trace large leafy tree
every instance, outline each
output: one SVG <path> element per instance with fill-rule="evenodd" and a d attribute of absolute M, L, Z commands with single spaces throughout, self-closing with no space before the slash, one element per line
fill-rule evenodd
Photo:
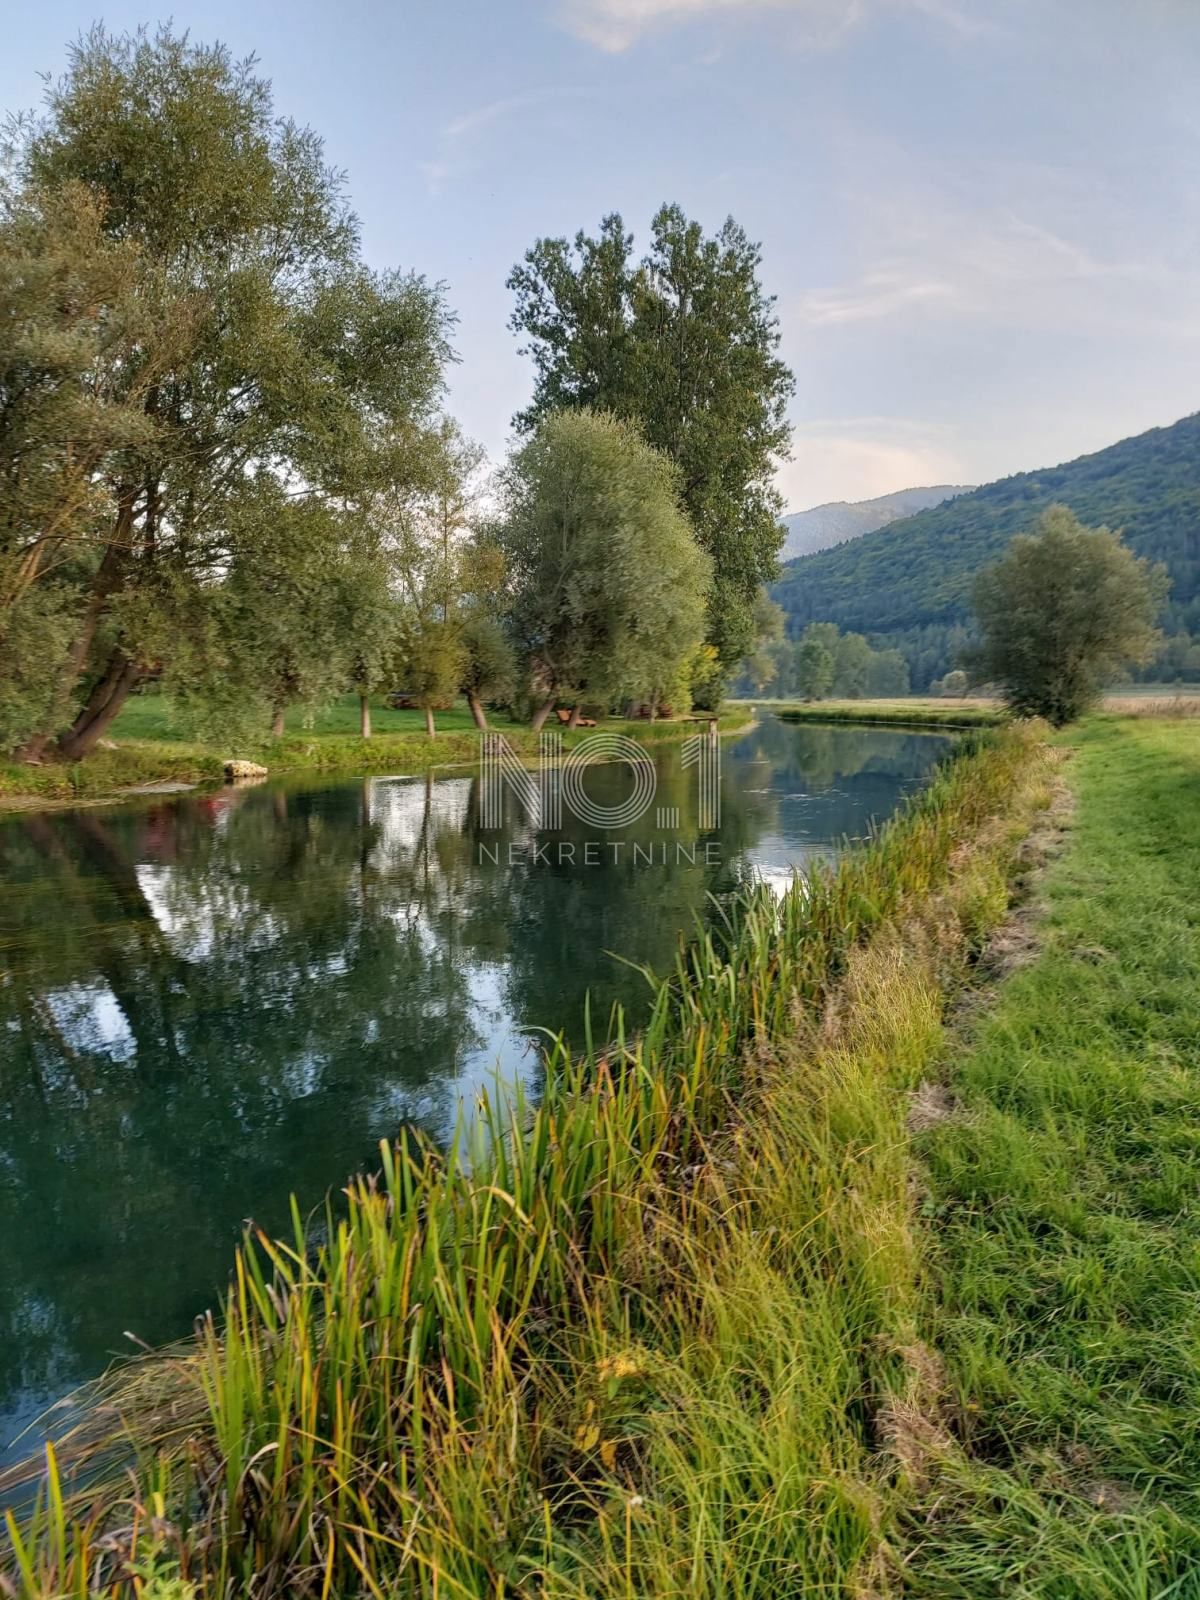
<path fill-rule="evenodd" d="M 679 679 L 681 664 L 692 661 L 702 640 L 709 562 L 697 545 L 679 502 L 677 470 L 665 455 L 647 445 L 634 426 L 615 417 L 584 410 L 552 413 L 510 461 L 502 483 L 503 507 L 493 535 L 505 554 L 509 586 L 511 632 L 538 702 L 534 725 L 540 727 L 559 697 L 605 704 L 628 696 L 653 698 Z"/>
<path fill-rule="evenodd" d="M 2 228 L 52 234 L 56 220 L 75 205 L 78 230 L 92 229 L 115 284 L 54 299 L 52 280 L 28 328 L 71 336 L 78 351 L 60 368 L 58 412 L 42 443 L 62 492 L 51 506 L 17 495 L 0 533 L 0 571 L 21 574 L 36 550 L 37 581 L 57 585 L 54 610 L 68 638 L 42 667 L 55 680 L 39 721 L 23 731 L 36 751 L 58 730 L 61 753 L 76 758 L 93 747 L 132 688 L 150 674 L 166 674 L 207 594 L 268 535 L 276 558 L 279 532 L 247 516 L 247 486 L 264 475 L 291 497 L 340 506 L 362 497 L 372 483 L 402 481 L 440 397 L 450 321 L 439 290 L 416 276 L 369 272 L 360 260 L 356 225 L 316 135 L 274 115 L 268 83 L 220 47 L 205 47 L 168 31 L 117 38 L 97 29 L 75 46 L 67 75 L 48 90 L 44 113 L 18 126 Z M 39 370 L 0 349 L 7 407 L 0 428 L 0 470 L 29 450 Z M 285 523 L 297 568 L 309 563 L 304 542 L 314 523 L 296 517 Z M 88 454 L 82 464 L 65 426 L 73 410 L 87 417 Z M 289 613 L 275 596 L 269 624 L 305 629 L 303 606 Z M 248 497 L 270 516 L 271 494 Z M 81 481 L 87 500 L 71 510 Z"/>
<path fill-rule="evenodd" d="M 446 418 L 432 435 L 421 479 L 402 494 L 388 493 L 374 513 L 388 533 L 388 551 L 399 601 L 400 669 L 407 688 L 424 710 L 428 735 L 435 735 L 434 711 L 450 707 L 466 674 L 469 655 L 464 635 L 468 601 L 475 583 L 472 530 L 484 456 L 480 447 L 465 437 L 454 422 Z"/>
<path fill-rule="evenodd" d="M 1108 528 L 1087 528 L 1067 507 L 1055 505 L 1042 514 L 1029 534 L 1015 536 L 1003 558 L 980 575 L 975 585 L 975 606 L 983 641 L 969 658 L 975 679 L 999 685 L 1009 706 L 1019 714 L 1044 716 L 1057 727 L 1074 719 L 1095 702 L 1103 686 L 1124 666 L 1148 659 L 1159 639 L 1155 621 L 1168 590 L 1166 571 L 1134 556 Z"/>
<path fill-rule="evenodd" d="M 773 301 L 759 284 L 760 251 L 731 218 L 711 238 L 677 206 L 664 205 L 653 219 L 649 249 L 639 261 L 619 215 L 604 218 L 598 236 L 539 239 L 508 278 L 517 300 L 511 323 L 534 362 L 536 378 L 533 402 L 515 421 L 526 432 L 560 408 L 600 408 L 639 425 L 648 441 L 669 455 L 678 467 L 680 498 L 713 570 L 707 634 L 728 671 L 753 646 L 755 602 L 761 585 L 775 577 L 782 503 L 772 484 L 775 462 L 787 451 L 790 434 L 785 412 L 795 381 L 778 354 L 779 334 Z"/>

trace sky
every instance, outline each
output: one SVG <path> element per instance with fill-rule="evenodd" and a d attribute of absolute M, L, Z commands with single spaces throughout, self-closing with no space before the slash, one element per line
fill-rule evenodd
<path fill-rule="evenodd" d="M 531 388 L 531 368 L 509 328 L 508 271 L 537 237 L 591 230 L 616 210 L 641 243 L 659 204 L 675 200 L 711 230 L 731 214 L 762 247 L 764 284 L 776 296 L 784 356 L 796 375 L 793 452 L 777 476 L 788 510 L 936 482 L 973 483 L 1068 459 L 1200 408 L 1200 0 L 440 0 L 176 0 L 168 13 L 117 0 L 100 12 L 87 0 L 8 1 L 0 66 L 0 108 L 31 107 L 65 64 L 67 42 L 97 19 L 117 31 L 170 16 L 177 27 L 259 57 L 281 113 L 317 128 L 347 178 L 369 262 L 442 279 L 458 319 L 448 407 L 497 460 Z"/>

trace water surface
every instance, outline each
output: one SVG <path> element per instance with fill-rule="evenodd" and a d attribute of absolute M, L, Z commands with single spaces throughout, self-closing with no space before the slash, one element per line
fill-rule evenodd
<path fill-rule="evenodd" d="M 0 821 L 0 1451 L 46 1404 L 132 1347 L 125 1330 L 152 1345 L 181 1335 L 221 1291 L 244 1219 L 285 1228 L 289 1193 L 312 1207 L 408 1123 L 444 1137 L 461 1099 L 499 1072 L 538 1087 L 537 1027 L 580 1034 L 586 992 L 597 1020 L 619 1001 L 637 1021 L 645 1002 L 645 981 L 608 951 L 666 970 L 682 931 L 753 875 L 776 883 L 886 818 L 947 750 L 947 737 L 901 731 L 785 724 L 770 716 L 724 749 L 721 826 L 698 832 L 695 771 L 683 771 L 677 746 L 659 752 L 656 806 L 639 825 L 610 836 L 568 819 L 553 842 L 573 842 L 577 861 L 533 858 L 537 837 L 513 804 L 500 835 L 480 830 L 474 773 L 287 782 L 73 811 L 19 814 Z M 591 769 L 586 789 L 603 804 L 626 798 L 631 774 L 619 766 Z M 657 827 L 657 805 L 679 807 L 677 827 Z M 592 867 L 582 865 L 587 841 L 599 842 Z"/>

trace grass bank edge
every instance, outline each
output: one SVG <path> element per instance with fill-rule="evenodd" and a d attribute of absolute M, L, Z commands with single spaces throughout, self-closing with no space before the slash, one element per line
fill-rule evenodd
<path fill-rule="evenodd" d="M 233 746 L 222 755 L 215 747 L 184 742 L 121 738 L 112 749 L 99 749 L 79 763 L 48 763 L 38 766 L 0 761 L 0 811 L 51 802 L 121 798 L 123 790 L 154 783 L 213 784 L 223 782 L 225 761 L 235 753 Z M 432 740 L 424 732 L 377 733 L 368 738 L 343 733 L 287 733 L 280 739 L 252 745 L 237 742 L 236 755 L 265 765 L 271 775 L 311 772 L 334 775 L 403 770 L 418 775 L 444 767 L 461 767 L 479 762 L 479 732 L 454 729 L 439 732 Z M 603 723 L 604 731 L 620 732 L 646 744 L 684 739 L 702 730 L 701 723 L 681 721 L 627 722 L 616 719 Z M 492 730 L 502 735 L 519 755 L 537 759 L 539 736 L 526 727 L 501 725 Z M 750 712 L 737 709 L 722 714 L 717 723 L 721 736 L 737 735 L 752 727 Z M 591 729 L 560 730 L 566 749 L 586 738 Z"/>
<path fill-rule="evenodd" d="M 896 1455 L 880 1456 L 877 1419 L 902 1413 L 911 1378 L 917 1291 L 904 1137 L 905 1094 L 937 1045 L 944 994 L 1004 907 L 1010 855 L 1044 789 L 1045 752 L 1036 731 L 1007 729 L 974 739 L 881 835 L 781 902 L 762 891 L 682 953 L 638 1039 L 613 1035 L 576 1058 L 552 1050 L 542 1105 L 485 1101 L 469 1143 L 471 1175 L 428 1149 L 383 1150 L 383 1177 L 354 1180 L 346 1209 L 310 1231 L 297 1213 L 293 1241 L 246 1240 L 223 1321 L 185 1349 L 133 1363 L 96 1391 L 84 1430 L 66 1441 L 62 1459 L 100 1477 L 73 1503 L 55 1469 L 36 1514 L 10 1527 L 16 1593 L 133 1594 L 147 1565 L 203 1597 L 254 1581 L 256 1594 L 498 1595 L 535 1580 L 546 1597 L 641 1593 L 747 1596 L 870 1569 L 893 1511 Z M 132 1443 L 140 1460 L 133 1491 L 122 1472 Z"/>
<path fill-rule="evenodd" d="M 994 704 L 960 704 L 946 706 L 929 703 L 912 705 L 884 702 L 858 701 L 818 701 L 820 702 L 772 703 L 769 709 L 786 721 L 796 721 L 964 729 L 999 726 L 1008 720 L 1006 711 Z"/>

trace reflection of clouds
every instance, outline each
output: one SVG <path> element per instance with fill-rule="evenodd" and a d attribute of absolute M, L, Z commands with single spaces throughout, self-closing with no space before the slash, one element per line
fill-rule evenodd
<path fill-rule="evenodd" d="M 778 898 L 790 890 L 811 866 L 836 860 L 837 851 L 827 843 L 807 843 L 782 833 L 765 833 L 744 851 L 744 860 L 753 879 L 763 884 Z"/>
<path fill-rule="evenodd" d="M 105 1055 L 116 1063 L 130 1062 L 136 1055 L 136 1042 L 118 1001 L 108 986 L 79 984 L 46 993 L 45 1002 L 59 1035 L 69 1049 L 76 1052 Z"/>
<path fill-rule="evenodd" d="M 267 949 L 282 937 L 284 930 L 270 914 L 264 914 L 246 884 L 215 874 L 199 880 L 194 871 L 168 866 L 140 864 L 133 869 L 139 886 L 155 922 L 173 954 L 181 960 L 199 964 L 212 958 L 227 940 L 231 929 L 239 928 L 244 934 L 242 950 Z M 253 929 L 245 927 L 253 919 Z"/>
<path fill-rule="evenodd" d="M 424 779 L 390 778 L 370 778 L 370 814 L 377 831 L 379 854 L 384 855 L 408 855 L 419 846 L 428 832 L 435 835 L 445 830 L 461 831 L 469 813 L 472 785 L 471 778 L 440 780 L 428 786 Z"/>

